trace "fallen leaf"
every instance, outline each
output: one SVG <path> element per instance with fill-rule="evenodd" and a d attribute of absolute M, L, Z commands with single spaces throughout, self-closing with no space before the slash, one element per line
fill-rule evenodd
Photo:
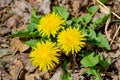
<path fill-rule="evenodd" d="M 13 51 L 20 51 L 20 53 L 21 53 L 29 49 L 29 46 L 25 44 L 22 43 L 18 37 L 14 38 L 10 40 L 10 44 L 12 48 Z"/>
<path fill-rule="evenodd" d="M 1 79 L 0 80 L 13 80 L 12 76 L 10 76 L 7 72 L 3 71 L 5 70 L 0 67 L 0 77 Z"/>
<path fill-rule="evenodd" d="M 83 68 L 80 70 L 75 70 L 72 75 L 73 79 L 76 80 L 84 80 L 85 78 L 86 77 L 82 76 L 88 69 L 89 68 Z"/>
<path fill-rule="evenodd" d="M 62 80 L 61 77 L 62 74 L 63 76 L 63 71 L 61 67 L 59 67 L 53 75 L 50 80 Z"/>
<path fill-rule="evenodd" d="M 43 77 L 44 77 L 45 80 L 50 80 L 50 75 L 47 71 L 47 73 L 45 73 Z"/>
<path fill-rule="evenodd" d="M 46 14 L 50 12 L 50 2 L 51 4 L 50 0 L 41 0 L 43 1 L 39 4 L 41 4 L 40 7 L 43 13 Z"/>
<path fill-rule="evenodd" d="M 29 12 L 30 10 L 31 12 L 31 8 L 32 9 L 30 4 L 26 1 L 15 1 L 14 5 L 12 5 L 12 11 L 16 13 L 16 14 L 20 16 L 24 16 L 24 14 L 26 11 L 27 8 Z"/>
<path fill-rule="evenodd" d="M 31 61 L 30 63 L 30 58 L 28 56 L 30 55 L 28 53 L 25 53 L 18 55 L 23 63 L 25 68 L 27 71 L 28 72 L 30 73 L 35 71 L 36 67 L 32 65 Z"/>
<path fill-rule="evenodd" d="M 10 28 L 14 26 L 17 26 L 19 19 L 20 18 L 16 15 L 14 15 L 8 19 L 7 22 L 6 22 L 8 27 Z"/>
<path fill-rule="evenodd" d="M 25 80 L 33 80 L 39 79 L 37 80 L 42 80 L 38 71 L 33 72 L 35 73 L 28 73 L 28 71 L 25 75 Z M 36 78 L 37 79 L 35 79 L 35 78 Z"/>
<path fill-rule="evenodd" d="M 27 28 L 27 25 L 22 25 L 22 26 L 17 28 L 17 29 L 15 30 L 20 31 Z"/>
<path fill-rule="evenodd" d="M 4 57 L 3 56 L 11 54 L 10 51 L 10 49 L 8 48 L 2 48 L 4 49 L 0 49 L 0 58 Z"/>
<path fill-rule="evenodd" d="M 10 72 L 9 72 L 12 77 L 16 80 L 21 79 L 24 77 L 20 75 L 23 74 L 24 70 L 23 67 L 24 67 L 22 62 L 19 60 L 15 60 L 14 63 L 15 64 L 9 67 L 10 69 L 9 68 Z"/>

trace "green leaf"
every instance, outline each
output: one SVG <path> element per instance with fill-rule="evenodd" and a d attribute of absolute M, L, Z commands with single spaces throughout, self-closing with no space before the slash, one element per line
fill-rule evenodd
<path fill-rule="evenodd" d="M 65 58 L 65 60 L 61 67 L 63 69 L 64 73 L 65 74 L 61 76 L 63 80 L 73 80 L 73 78 L 71 76 L 72 73 L 67 71 L 66 68 L 67 64 L 69 63 L 69 59 L 67 58 Z"/>
<path fill-rule="evenodd" d="M 88 30 L 84 28 L 82 30 L 82 34 L 83 33 L 85 37 L 87 37 L 88 40 Z"/>
<path fill-rule="evenodd" d="M 96 33 L 91 27 L 90 25 L 88 29 L 88 34 L 89 38 L 94 39 L 96 38 Z"/>
<path fill-rule="evenodd" d="M 68 76 L 67 77 L 63 77 L 63 80 L 73 80 L 73 78 Z"/>
<path fill-rule="evenodd" d="M 40 15 L 36 15 L 36 10 L 34 8 L 32 11 L 31 22 L 35 24 L 38 24 L 41 17 L 42 19 L 42 16 Z"/>
<path fill-rule="evenodd" d="M 65 58 L 64 62 L 61 67 L 65 73 L 67 73 L 66 66 L 69 62 L 66 58 Z"/>
<path fill-rule="evenodd" d="M 96 41 L 96 43 L 94 43 L 100 47 L 104 48 L 108 50 L 110 50 L 110 46 L 107 39 L 102 35 L 104 34 L 98 33 L 95 39 Z"/>
<path fill-rule="evenodd" d="M 112 58 L 108 57 L 104 60 L 102 55 L 100 55 L 100 64 L 102 67 L 102 69 L 105 69 L 109 67 L 111 63 L 111 59 Z"/>
<path fill-rule="evenodd" d="M 108 18 L 109 18 L 110 14 L 106 15 L 105 16 L 94 21 L 93 24 L 97 26 L 94 27 L 99 26 L 103 23 L 105 23 Z"/>
<path fill-rule="evenodd" d="M 69 13 L 66 8 L 65 8 L 61 6 L 57 6 L 59 7 L 55 7 L 53 8 L 53 12 L 60 14 L 65 20 L 67 20 L 69 16 Z"/>
<path fill-rule="evenodd" d="M 99 55 L 97 56 L 96 57 L 94 52 L 92 52 L 92 53 L 85 57 L 80 61 L 83 67 L 92 67 L 99 63 Z"/>
<path fill-rule="evenodd" d="M 83 22 L 83 18 L 82 17 L 78 17 L 77 19 L 77 23 Z"/>
<path fill-rule="evenodd" d="M 92 20 L 92 16 L 90 14 L 86 14 L 82 16 L 82 17 L 86 24 L 87 24 Z"/>
<path fill-rule="evenodd" d="M 18 32 L 17 31 L 12 33 L 12 36 L 15 37 L 21 37 L 22 38 L 29 37 L 29 35 L 30 31 L 27 29 L 23 29 L 25 30 L 22 30 Z"/>
<path fill-rule="evenodd" d="M 65 73 L 63 76 L 62 74 L 62 79 L 65 80 L 73 80 L 73 78 L 71 76 L 72 73 L 70 72 Z"/>
<path fill-rule="evenodd" d="M 31 21 L 27 28 L 29 29 L 27 30 L 33 31 L 31 30 L 37 29 L 37 25 L 39 24 L 39 20 L 43 17 L 41 16 L 36 15 L 36 11 L 37 10 L 33 9 L 31 19 Z"/>
<path fill-rule="evenodd" d="M 100 2 L 105 3 L 108 1 L 108 0 L 100 0 Z M 109 0 L 109 1 L 111 1 Z"/>
<path fill-rule="evenodd" d="M 99 6 L 97 5 L 95 5 L 87 9 L 90 14 L 91 12 L 92 16 L 99 10 Z"/>
<path fill-rule="evenodd" d="M 28 30 L 32 31 L 36 29 L 37 31 L 37 24 L 35 24 L 31 22 L 27 27 Z"/>
<path fill-rule="evenodd" d="M 36 37 L 40 36 L 39 32 L 37 30 L 37 24 L 38 24 L 41 17 L 41 16 L 36 15 L 36 11 L 37 10 L 33 9 L 31 18 L 31 22 L 30 23 L 27 27 L 27 29 L 22 30 L 17 32 L 17 31 L 12 33 L 12 36 L 17 37 L 25 38 L 28 37 Z"/>
<path fill-rule="evenodd" d="M 38 41 L 39 40 L 33 39 L 30 40 L 23 43 L 26 44 L 30 46 L 31 47 L 35 47 L 35 46 Z"/>
<path fill-rule="evenodd" d="M 71 20 L 67 20 L 66 23 L 68 26 L 72 26 L 71 25 L 73 21 Z"/>
<path fill-rule="evenodd" d="M 27 38 L 30 37 L 40 37 L 42 35 L 37 31 L 32 32 L 27 29 L 23 29 L 25 30 L 22 30 L 18 32 L 14 32 L 13 31 L 12 36 L 15 37 Z"/>
<path fill-rule="evenodd" d="M 31 32 L 29 33 L 29 37 L 41 37 L 41 34 L 37 31 L 33 31 L 35 32 Z"/>
<path fill-rule="evenodd" d="M 102 79 L 98 71 L 93 67 L 94 68 L 90 68 L 87 72 L 88 74 L 93 75 L 96 77 L 95 80 L 102 80 Z"/>

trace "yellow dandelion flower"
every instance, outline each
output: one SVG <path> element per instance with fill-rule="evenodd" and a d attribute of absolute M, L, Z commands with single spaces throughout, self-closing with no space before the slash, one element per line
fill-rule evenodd
<path fill-rule="evenodd" d="M 59 14 L 53 12 L 53 13 L 48 14 L 42 18 L 41 19 L 38 26 L 38 31 L 40 31 L 44 37 L 45 36 L 48 35 L 46 36 L 50 37 L 50 34 L 54 36 L 55 36 L 56 32 L 61 28 L 63 27 L 60 25 L 65 23 L 65 22 Z"/>
<path fill-rule="evenodd" d="M 32 59 L 30 59 L 33 65 L 40 68 L 38 69 L 44 71 L 45 71 L 45 72 L 51 69 L 52 67 L 53 69 L 56 65 L 57 63 L 58 65 L 59 61 L 58 57 L 61 56 L 56 52 L 59 51 L 57 47 L 55 47 L 55 43 L 47 41 L 45 42 L 37 43 L 36 47 L 35 48 L 30 54 L 29 57 Z"/>
<path fill-rule="evenodd" d="M 85 46 L 85 42 L 86 38 L 85 40 L 84 36 L 80 30 L 79 32 L 79 28 L 72 28 L 74 29 L 70 28 L 66 28 L 68 29 L 64 30 L 61 32 L 60 33 L 57 38 L 58 45 L 62 46 L 60 47 L 65 53 L 66 51 L 66 55 L 68 55 L 68 53 L 72 52 L 72 54 L 77 53 L 79 51 L 80 51 L 81 48 Z"/>

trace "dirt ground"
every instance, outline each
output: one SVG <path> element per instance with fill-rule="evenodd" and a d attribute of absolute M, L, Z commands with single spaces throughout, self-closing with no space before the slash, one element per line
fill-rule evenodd
<path fill-rule="evenodd" d="M 33 7 L 37 9 L 37 14 L 39 15 L 43 15 L 48 13 L 52 10 L 53 6 L 59 5 L 63 6 L 70 12 L 72 16 L 78 17 L 86 13 L 86 9 L 90 6 L 95 4 L 99 4 L 95 1 L 97 0 L 0 0 L 0 80 L 61 80 L 60 78 L 60 74 L 63 74 L 63 72 L 61 68 L 59 67 L 55 70 L 45 73 L 44 72 L 40 72 L 39 70 L 32 66 L 31 62 L 29 60 L 28 56 L 31 50 L 29 46 L 22 43 L 22 40 L 18 37 L 11 37 L 12 32 L 17 31 L 15 30 L 19 31 L 26 28 L 27 26 L 30 22 L 30 18 L 32 13 L 32 9 Z M 120 20 L 116 17 L 113 14 L 110 19 L 100 28 L 102 32 L 109 41 L 111 48 L 111 50 L 110 51 L 104 50 L 101 51 L 105 58 L 108 56 L 110 56 L 112 60 L 112 63 L 106 72 L 107 73 L 102 73 L 100 74 L 104 76 L 104 80 L 120 80 Z M 115 13 L 119 16 L 120 16 L 120 0 L 108 0 L 108 1 L 105 5 L 109 8 Z M 72 73 L 72 77 L 75 79 L 73 80 L 91 80 L 90 78 L 83 74 L 81 69 L 77 70 L 76 70 Z M 96 14 L 93 19 L 97 18 L 103 15 L 103 13 L 107 13 L 106 12 L 105 10 L 101 8 L 101 11 L 97 13 Z M 119 20 L 117 21 L 113 22 L 115 21 L 113 20 Z"/>

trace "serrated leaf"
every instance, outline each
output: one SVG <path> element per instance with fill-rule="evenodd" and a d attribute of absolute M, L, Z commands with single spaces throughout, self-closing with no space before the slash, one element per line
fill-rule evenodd
<path fill-rule="evenodd" d="M 25 30 L 22 30 L 18 32 L 17 31 L 12 33 L 12 36 L 15 37 L 21 37 L 22 38 L 29 37 L 29 35 L 30 31 L 27 29 L 23 29 Z"/>
<path fill-rule="evenodd" d="M 32 32 L 27 29 L 23 29 L 25 30 L 22 30 L 18 32 L 14 32 L 13 31 L 12 36 L 15 37 L 27 38 L 30 37 L 40 37 L 41 36 L 39 32 L 37 31 Z"/>
<path fill-rule="evenodd" d="M 111 62 L 111 58 L 109 57 L 108 56 L 105 60 L 103 65 L 106 67 L 110 66 Z"/>
<path fill-rule="evenodd" d="M 84 28 L 83 27 L 82 32 L 86 38 L 87 36 L 88 38 L 88 30 Z"/>
<path fill-rule="evenodd" d="M 28 30 L 32 31 L 36 29 L 37 29 L 37 24 L 35 24 L 31 22 L 27 27 Z"/>
<path fill-rule="evenodd" d="M 104 48 L 108 50 L 110 50 L 110 46 L 107 39 L 102 35 L 104 34 L 98 33 L 95 39 L 96 41 L 96 43 L 94 43 L 100 47 Z"/>
<path fill-rule="evenodd" d="M 104 69 L 105 69 L 110 66 L 111 62 L 111 58 L 109 57 L 108 57 L 104 60 L 101 54 L 100 59 L 100 64 L 103 68 Z"/>
<path fill-rule="evenodd" d="M 72 26 L 71 25 L 73 21 L 71 20 L 67 20 L 66 23 L 68 26 Z"/>
<path fill-rule="evenodd" d="M 77 23 L 82 22 L 83 22 L 83 21 L 82 17 L 78 17 L 77 19 Z"/>
<path fill-rule="evenodd" d="M 35 46 L 38 41 L 39 40 L 34 39 L 30 40 L 23 43 L 26 44 L 30 46 L 31 47 L 35 47 Z"/>
<path fill-rule="evenodd" d="M 37 29 L 37 25 L 39 24 L 39 21 L 42 16 L 40 16 L 36 15 L 36 11 L 37 10 L 33 9 L 31 19 L 31 21 L 27 28 L 29 29 L 27 30 L 33 31 L 31 30 Z"/>
<path fill-rule="evenodd" d="M 65 20 L 67 20 L 69 16 L 69 13 L 66 8 L 65 8 L 61 6 L 57 6 L 59 7 L 55 7 L 53 8 L 53 12 L 60 14 Z"/>
<path fill-rule="evenodd" d="M 33 31 L 35 32 L 31 32 L 29 33 L 29 37 L 41 37 L 41 34 L 37 31 Z"/>
<path fill-rule="evenodd" d="M 36 10 L 34 8 L 32 11 L 31 22 L 35 24 L 38 24 L 41 17 L 42 19 L 42 16 L 40 15 L 36 15 Z"/>
<path fill-rule="evenodd" d="M 90 14 L 91 12 L 92 16 L 99 10 L 99 6 L 97 5 L 95 5 L 87 9 Z"/>
<path fill-rule="evenodd" d="M 91 28 L 90 27 L 92 26 L 89 26 L 88 31 L 88 35 L 91 39 L 95 39 L 96 37 L 96 32 Z"/>
<path fill-rule="evenodd" d="M 108 14 L 109 15 L 105 15 L 105 16 L 94 21 L 93 24 L 97 26 L 94 27 L 99 26 L 103 23 L 105 23 L 107 19 L 108 19 L 110 15 Z"/>
<path fill-rule="evenodd" d="M 92 20 L 92 16 L 90 14 L 86 14 L 82 16 L 82 17 L 86 24 L 87 24 Z"/>
<path fill-rule="evenodd" d="M 90 68 L 87 72 L 88 74 L 93 75 L 95 76 L 95 80 L 102 80 L 102 79 L 98 71 L 93 67 L 94 68 Z"/>
<path fill-rule="evenodd" d="M 94 52 L 92 52 L 92 53 L 85 57 L 80 61 L 83 67 L 92 67 L 99 63 L 99 55 L 97 56 L 96 57 Z"/>

